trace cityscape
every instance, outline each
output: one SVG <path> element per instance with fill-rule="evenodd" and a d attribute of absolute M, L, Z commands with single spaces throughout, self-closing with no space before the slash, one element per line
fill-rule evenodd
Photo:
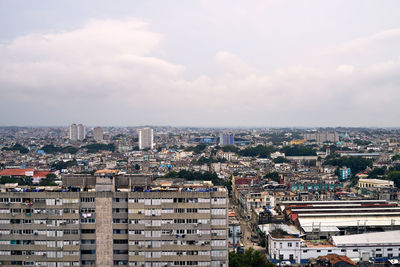
<path fill-rule="evenodd" d="M 248 128 L 108 127 L 92 127 L 74 123 L 66 127 L 0 127 L 1 154 L 0 187 L 0 261 L 3 266 L 187 266 L 228 266 L 238 256 L 254 250 L 266 264 L 295 265 L 336 263 L 354 265 L 395 264 L 400 252 L 400 208 L 398 204 L 400 193 L 400 129 L 366 128 Z"/>
<path fill-rule="evenodd" d="M 0 267 L 28 266 L 33 267 L 118 267 L 122 266 L 163 267 L 193 266 L 204 267 L 400 267 L 400 1 L 396 0 L 217 0 L 145 0 L 57 0 L 0 0 Z"/>

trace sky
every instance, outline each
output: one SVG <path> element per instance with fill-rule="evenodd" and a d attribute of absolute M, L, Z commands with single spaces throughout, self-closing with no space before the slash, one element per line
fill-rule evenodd
<path fill-rule="evenodd" d="M 226 127 L 334 127 L 338 126 L 361 127 L 400 127 L 400 0 L 337 0 L 333 1 L 307 0 L 188 1 L 76 0 L 0 0 L 0 126 L 63 126 L 74 122 L 94 126 L 129 126 L 152 125 Z"/>

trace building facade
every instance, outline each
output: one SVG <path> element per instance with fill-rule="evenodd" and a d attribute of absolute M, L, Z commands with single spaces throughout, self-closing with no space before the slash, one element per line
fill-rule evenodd
<path fill-rule="evenodd" d="M 77 125 L 77 130 L 78 140 L 80 140 L 80 141 L 85 139 L 86 137 L 86 130 L 84 125 L 80 124 Z"/>
<path fill-rule="evenodd" d="M 224 133 L 220 134 L 220 144 L 221 146 L 230 145 L 234 145 L 234 134 L 231 134 Z"/>
<path fill-rule="evenodd" d="M 147 187 L 143 190 L 133 187 L 128 191 L 115 190 L 115 177 L 96 177 L 96 188 L 85 191 L 74 192 L 64 189 L 57 192 L 32 189 L 19 192 L 0 192 L 0 260 L 1 266 L 105 266 L 216 266 L 228 266 L 228 228 L 227 211 L 228 199 L 227 190 L 222 187 L 195 188 L 191 187 Z"/>
<path fill-rule="evenodd" d="M 95 141 L 98 142 L 102 142 L 103 140 L 103 129 L 100 127 L 95 127 L 93 130 L 93 136 Z"/>
<path fill-rule="evenodd" d="M 78 129 L 76 124 L 74 123 L 70 125 L 69 130 L 69 139 L 73 141 L 77 141 L 78 139 Z"/>
<path fill-rule="evenodd" d="M 139 148 L 140 150 L 145 149 L 153 149 L 154 145 L 153 140 L 154 139 L 153 134 L 153 129 L 149 128 L 143 128 L 138 130 L 139 142 Z"/>
<path fill-rule="evenodd" d="M 76 141 L 85 139 L 86 135 L 85 127 L 81 124 L 76 124 L 74 123 L 70 125 L 69 130 L 69 139 L 73 141 Z"/>

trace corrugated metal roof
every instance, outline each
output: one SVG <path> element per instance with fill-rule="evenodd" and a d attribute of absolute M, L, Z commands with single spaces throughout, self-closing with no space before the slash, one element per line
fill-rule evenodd
<path fill-rule="evenodd" d="M 354 235 L 338 236 L 332 236 L 333 243 L 337 246 L 349 246 L 372 245 L 377 244 L 386 245 L 393 244 L 400 245 L 400 231 L 389 231 L 387 232 L 380 232 L 361 234 Z"/>
<path fill-rule="evenodd" d="M 353 217 L 354 216 L 362 216 L 366 217 L 373 216 L 379 216 L 379 215 L 383 216 L 387 215 L 388 216 L 399 216 L 400 219 L 400 211 L 394 211 L 392 212 L 389 211 L 385 212 L 362 212 L 356 213 L 352 212 L 330 213 L 312 213 L 298 214 L 299 218 L 302 217 L 310 217 L 317 218 L 317 221 L 319 217 L 332 217 L 349 216 Z"/>
<path fill-rule="evenodd" d="M 399 214 L 394 216 L 361 216 L 351 217 L 347 216 L 325 217 L 318 217 L 320 218 L 311 217 L 305 218 L 300 216 L 298 220 L 302 228 L 307 227 L 314 226 L 316 227 L 320 225 L 321 227 L 332 226 L 340 227 L 363 226 L 388 226 L 392 225 L 396 226 L 400 225 L 400 218 Z"/>
<path fill-rule="evenodd" d="M 335 226 L 329 226 L 321 225 L 321 227 L 319 229 L 320 232 L 340 232 L 340 230 Z M 313 228 L 312 226 L 303 226 L 302 228 L 306 234 L 307 233 L 308 233 L 312 232 Z M 313 226 L 317 226 L 319 225 L 315 225 Z"/>
<path fill-rule="evenodd" d="M 369 207 L 351 208 L 331 208 L 333 209 L 328 208 L 322 209 L 324 208 L 318 209 L 291 209 L 292 213 L 299 213 L 307 211 L 345 211 L 347 212 L 365 210 L 371 210 L 372 212 L 377 211 L 396 210 L 400 211 L 400 207 L 381 207 L 377 206 L 379 207 L 372 207 L 374 208 Z"/>

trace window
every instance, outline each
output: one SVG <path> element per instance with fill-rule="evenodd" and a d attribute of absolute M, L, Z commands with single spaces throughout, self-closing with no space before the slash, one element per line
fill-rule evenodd
<path fill-rule="evenodd" d="M 185 209 L 183 208 L 175 208 L 175 211 L 173 212 L 178 213 L 185 213 Z"/>
<path fill-rule="evenodd" d="M 113 229 L 113 234 L 127 234 L 128 232 L 128 230 L 124 229 Z"/>
<path fill-rule="evenodd" d="M 91 255 L 96 254 L 96 250 L 81 250 L 81 254 L 93 254 Z"/>
<path fill-rule="evenodd" d="M 81 240 L 81 243 L 84 244 L 94 244 L 97 242 L 94 240 Z"/>
<path fill-rule="evenodd" d="M 393 248 L 388 248 L 387 251 L 393 251 Z"/>
<path fill-rule="evenodd" d="M 317 253 L 320 253 L 321 251 L 322 250 L 317 250 Z"/>
<path fill-rule="evenodd" d="M 294 257 L 294 255 L 293 254 L 289 254 L 289 260 L 292 261 L 293 261 Z"/>
<path fill-rule="evenodd" d="M 381 251 L 381 249 L 376 249 L 376 251 Z"/>
<path fill-rule="evenodd" d="M 353 249 L 353 252 L 358 252 L 358 249 Z"/>
<path fill-rule="evenodd" d="M 376 254 L 376 258 L 382 258 L 382 254 Z"/>
<path fill-rule="evenodd" d="M 198 209 L 196 208 L 188 208 L 187 211 L 187 213 L 197 213 L 198 211 Z"/>
<path fill-rule="evenodd" d="M 128 250 L 115 250 L 114 249 L 113 254 L 128 254 Z"/>
<path fill-rule="evenodd" d="M 97 263 L 93 260 L 82 260 L 81 263 L 83 265 L 94 265 Z"/>
<path fill-rule="evenodd" d="M 307 250 L 303 250 L 303 253 L 307 253 L 309 251 Z"/>
<path fill-rule="evenodd" d="M 332 251 L 333 250 L 328 250 L 328 253 L 331 253 Z"/>
<path fill-rule="evenodd" d="M 95 202 L 95 198 L 93 197 L 82 197 L 81 200 L 81 202 Z"/>
<path fill-rule="evenodd" d="M 393 254 L 392 253 L 388 253 L 388 258 L 393 258 Z"/>
<path fill-rule="evenodd" d="M 81 229 L 81 234 L 95 234 L 96 230 L 94 229 Z"/>
<path fill-rule="evenodd" d="M 128 244 L 128 240 L 122 239 L 114 239 L 113 242 L 113 244 Z"/>
<path fill-rule="evenodd" d="M 292 247 L 292 243 L 288 243 L 288 247 Z"/>

